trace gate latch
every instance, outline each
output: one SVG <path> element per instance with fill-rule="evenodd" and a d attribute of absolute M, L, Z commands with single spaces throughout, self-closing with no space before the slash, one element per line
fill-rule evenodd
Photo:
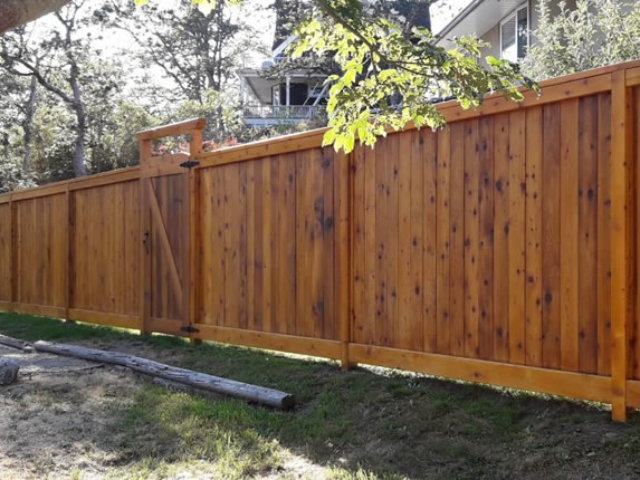
<path fill-rule="evenodd" d="M 180 167 L 187 168 L 189 169 L 194 167 L 199 166 L 200 162 L 198 161 L 193 160 L 189 160 L 180 164 Z"/>
<path fill-rule="evenodd" d="M 191 325 L 187 325 L 189 326 L 183 326 L 179 329 L 182 331 L 188 333 L 199 333 L 199 330 Z"/>

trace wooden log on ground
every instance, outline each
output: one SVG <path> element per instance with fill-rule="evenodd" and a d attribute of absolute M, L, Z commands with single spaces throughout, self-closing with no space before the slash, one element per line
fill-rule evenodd
<path fill-rule="evenodd" d="M 33 347 L 38 351 L 80 358 L 87 360 L 125 367 L 142 374 L 163 379 L 196 388 L 230 396 L 280 409 L 288 409 L 294 406 L 295 402 L 294 398 L 291 394 L 273 389 L 253 385 L 171 366 L 132 355 L 116 352 L 111 352 L 90 348 L 58 344 L 38 340 Z"/>
<path fill-rule="evenodd" d="M 24 351 L 25 352 L 30 353 L 34 351 L 32 345 L 26 342 L 3 335 L 0 335 L 0 344 Z"/>
<path fill-rule="evenodd" d="M 20 368 L 20 364 L 12 359 L 4 358 L 0 358 L 0 386 L 10 385 L 16 382 L 18 377 L 18 373 Z"/>

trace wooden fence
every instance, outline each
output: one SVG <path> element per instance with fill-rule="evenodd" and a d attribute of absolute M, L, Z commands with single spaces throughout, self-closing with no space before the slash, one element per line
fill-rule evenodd
<path fill-rule="evenodd" d="M 637 251 L 640 115 L 640 62 L 631 62 L 545 82 L 540 98 L 528 91 L 521 106 L 494 96 L 478 110 L 466 111 L 451 103 L 440 106 L 450 126 L 438 132 L 411 129 L 382 138 L 373 150 L 359 147 L 349 156 L 321 147 L 322 131 L 314 131 L 209 153 L 200 152 L 202 121 L 192 121 L 140 133 L 141 166 L 0 196 L 0 309 L 186 336 L 197 342 L 203 339 L 341 359 L 344 366 L 366 363 L 613 404 L 613 419 L 625 420 L 628 407 L 640 407 L 640 351 L 637 282 L 640 257 Z M 191 134 L 191 154 L 151 157 L 151 145 L 158 137 Z"/>

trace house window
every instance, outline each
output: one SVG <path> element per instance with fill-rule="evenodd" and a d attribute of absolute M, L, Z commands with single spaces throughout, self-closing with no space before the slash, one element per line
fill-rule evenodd
<path fill-rule="evenodd" d="M 277 106 L 281 105 L 280 98 L 280 86 L 279 84 L 271 87 L 272 92 L 272 105 Z"/>
<path fill-rule="evenodd" d="M 517 9 L 514 13 L 507 17 L 501 22 L 500 27 L 501 57 L 515 63 L 525 57 L 528 44 L 528 6 L 525 4 Z"/>

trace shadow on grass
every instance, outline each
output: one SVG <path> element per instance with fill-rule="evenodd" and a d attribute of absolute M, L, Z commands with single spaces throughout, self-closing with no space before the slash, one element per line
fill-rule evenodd
<path fill-rule="evenodd" d="M 142 355 L 195 370 L 291 392 L 300 404 L 292 412 L 281 412 L 221 397 L 213 399 L 175 392 L 145 384 L 111 411 L 110 435 L 103 436 L 101 448 L 114 454 L 113 468 L 127 466 L 135 478 L 145 478 L 141 473 L 178 463 L 203 461 L 215 463 L 216 475 L 226 478 L 244 478 L 269 474 L 291 479 L 290 452 L 308 464 L 296 467 L 310 479 L 322 474 L 336 479 L 457 478 L 570 478 L 630 478 L 640 473 L 640 424 L 636 419 L 624 426 L 609 422 L 609 413 L 596 406 L 377 369 L 358 369 L 342 373 L 335 363 L 300 359 L 255 350 L 211 344 L 193 347 L 181 339 L 163 336 L 141 337 L 132 332 L 19 315 L 0 314 L 0 333 L 31 341 L 41 339 L 90 344 Z"/>

